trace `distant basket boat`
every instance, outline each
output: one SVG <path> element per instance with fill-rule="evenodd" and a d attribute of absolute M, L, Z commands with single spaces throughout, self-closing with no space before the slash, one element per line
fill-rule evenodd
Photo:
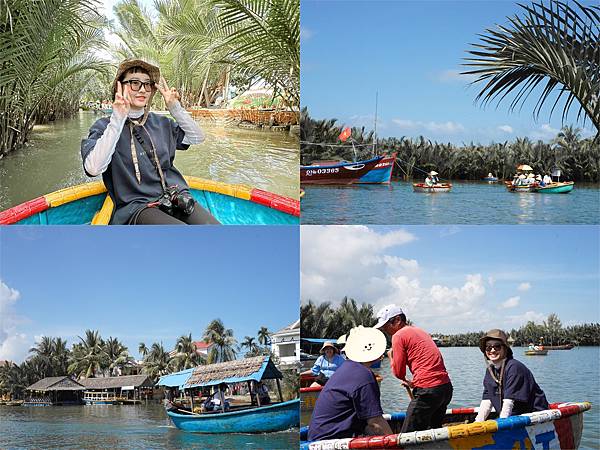
<path fill-rule="evenodd" d="M 414 183 L 413 188 L 414 192 L 425 193 L 441 193 L 450 192 L 451 188 L 452 188 L 452 184 L 448 183 L 443 183 L 437 184 L 430 186 L 424 183 Z"/>
<path fill-rule="evenodd" d="M 568 193 L 572 191 L 574 187 L 574 182 L 570 181 L 571 182 L 555 182 L 545 186 L 537 186 L 535 189 L 536 192 L 541 193 Z"/>
<path fill-rule="evenodd" d="M 300 166 L 300 178 L 301 184 L 316 184 L 345 185 L 359 183 L 361 178 L 377 166 L 384 158 L 384 156 L 378 156 L 368 160 L 353 162 L 341 161 L 317 161 L 310 165 Z"/>
<path fill-rule="evenodd" d="M 531 349 L 529 350 L 525 350 L 524 353 L 525 355 L 530 356 L 544 356 L 548 354 L 548 350 L 546 349 Z"/>
<path fill-rule="evenodd" d="M 163 376 L 157 384 L 168 389 L 175 389 L 189 393 L 191 400 L 191 409 L 184 409 L 173 406 L 167 409 L 167 414 L 177 428 L 187 432 L 204 433 L 257 433 L 283 431 L 293 427 L 298 427 L 300 419 L 300 399 L 283 401 L 279 381 L 283 376 L 268 355 L 233 361 L 206 365 Z M 227 410 L 221 402 L 222 410 L 218 412 L 209 412 L 197 413 L 194 407 L 194 396 L 204 389 L 230 383 L 248 383 L 249 392 L 252 383 L 269 379 L 276 379 L 280 402 L 261 405 L 260 398 L 256 398 L 256 404 L 234 406 Z"/>
<path fill-rule="evenodd" d="M 494 183 L 499 181 L 498 177 L 493 177 L 493 176 L 491 177 L 485 177 L 481 180 L 488 182 L 489 183 Z"/>
<path fill-rule="evenodd" d="M 575 449 L 579 447 L 583 430 L 583 413 L 591 408 L 591 402 L 551 404 L 549 410 L 475 423 L 462 423 L 467 420 L 472 422 L 479 408 L 448 409 L 444 420 L 445 426 L 441 428 L 415 432 L 393 434 L 385 436 L 374 436 L 307 442 L 308 426 L 301 429 L 301 450 L 358 449 L 404 449 L 408 448 L 423 449 L 457 449 L 466 450 L 487 449 Z M 394 430 L 398 430 L 406 416 L 403 412 L 384 416 Z"/>
<path fill-rule="evenodd" d="M 185 177 L 192 195 L 201 206 L 205 208 L 222 224 L 272 225 L 277 224 L 299 224 L 300 201 L 258 189 L 206 180 L 194 177 Z M 52 225 L 79 224 L 108 225 L 112 214 L 113 204 L 102 182 L 98 181 L 63 189 L 37 198 L 11 208 L 0 213 L 0 225 L 14 224 L 25 225 Z"/>

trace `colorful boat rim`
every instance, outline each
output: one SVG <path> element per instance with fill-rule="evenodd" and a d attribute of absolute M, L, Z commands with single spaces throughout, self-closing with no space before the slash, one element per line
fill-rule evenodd
<path fill-rule="evenodd" d="M 266 191 L 241 185 L 230 184 L 186 176 L 186 180 L 194 197 L 200 205 L 207 209 L 224 224 L 299 224 L 300 208 L 300 201 Z M 108 225 L 112 213 L 113 205 L 104 185 L 100 180 L 63 189 L 50 193 L 0 212 L 0 225 L 17 224 L 77 224 Z"/>
<path fill-rule="evenodd" d="M 591 410 L 591 402 L 569 403 L 551 404 L 550 409 L 502 419 L 489 420 L 481 422 L 455 425 L 429 430 L 380 436 L 374 436 L 306 442 L 308 427 L 301 428 L 301 450 L 358 449 L 399 449 L 410 448 L 475 450 L 480 449 L 575 449 L 579 447 L 583 430 L 583 412 Z M 449 409 L 446 414 L 469 415 L 477 414 L 478 408 Z M 386 420 L 404 420 L 405 413 L 383 415 Z"/>
<path fill-rule="evenodd" d="M 549 185 L 545 186 L 536 186 L 536 192 L 541 193 L 568 193 L 572 191 L 574 187 L 574 182 L 563 182 L 553 183 Z"/>

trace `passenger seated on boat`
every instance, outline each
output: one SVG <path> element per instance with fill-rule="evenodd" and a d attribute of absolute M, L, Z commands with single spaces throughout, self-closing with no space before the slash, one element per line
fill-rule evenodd
<path fill-rule="evenodd" d="M 211 396 L 207 398 L 203 405 L 206 411 L 221 411 L 224 409 L 225 411 L 229 410 L 230 406 L 229 401 L 225 397 L 225 392 L 227 388 L 227 384 L 222 382 L 217 388 L 216 392 Z"/>
<path fill-rule="evenodd" d="M 257 382 L 259 383 L 253 384 L 253 388 L 250 394 L 251 396 L 251 400 L 252 404 L 258 404 L 259 402 L 261 406 L 270 404 L 271 400 L 268 391 L 268 389 L 265 384 L 261 381 Z M 256 400 L 258 396 L 258 403 Z"/>
<path fill-rule="evenodd" d="M 545 174 L 542 180 L 544 186 L 547 185 L 552 184 L 552 178 L 547 174 Z"/>
<path fill-rule="evenodd" d="M 431 187 L 435 184 L 433 180 L 433 177 L 431 177 L 428 175 L 425 179 L 425 184 L 430 187 Z"/>
<path fill-rule="evenodd" d="M 197 124 L 179 102 L 179 95 L 174 88 L 169 88 L 158 67 L 140 59 L 125 59 L 119 66 L 112 86 L 113 102 L 111 118 L 104 117 L 95 122 L 90 129 L 88 137 L 81 141 L 81 153 L 84 170 L 89 177 L 101 176 L 115 207 L 110 224 L 218 224 L 217 220 L 191 197 L 187 183 L 181 174 L 173 165 L 176 150 L 185 150 L 192 144 L 198 144 L 204 141 L 204 134 Z M 161 94 L 169 111 L 176 121 L 149 111 L 153 97 L 158 90 Z"/>
<path fill-rule="evenodd" d="M 549 407 L 548 402 L 544 393 L 536 382 L 532 373 L 524 364 L 514 359 L 512 351 L 508 344 L 507 336 L 502 330 L 494 329 L 489 331 L 480 340 L 480 349 L 484 355 L 487 367 L 483 382 L 483 398 L 480 405 L 478 414 L 475 420 L 477 422 L 486 420 L 492 407 L 499 413 L 499 418 L 506 418 L 510 416 L 545 410 Z"/>
<path fill-rule="evenodd" d="M 386 349 L 386 339 L 382 332 L 373 328 L 358 327 L 351 330 L 345 348 L 348 359 L 332 376 L 323 389 L 317 399 L 310 423 L 308 437 L 310 441 L 327 439 L 348 438 L 360 435 L 383 435 L 392 434 L 392 430 L 384 418 L 380 400 L 380 390 L 374 374 L 369 368 L 372 364 L 381 358 Z"/>
<path fill-rule="evenodd" d="M 315 362 L 311 370 L 312 374 L 317 377 L 310 387 L 324 386 L 333 374 L 346 360 L 340 355 L 338 350 L 333 343 L 328 341 L 324 343 L 320 351 L 321 355 Z"/>

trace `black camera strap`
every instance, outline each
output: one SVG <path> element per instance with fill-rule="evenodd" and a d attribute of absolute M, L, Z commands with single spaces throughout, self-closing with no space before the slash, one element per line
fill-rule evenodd
<path fill-rule="evenodd" d="M 167 192 L 167 186 L 157 153 L 156 148 L 148 131 L 143 124 L 139 124 L 128 118 L 127 120 L 132 138 L 131 147 L 132 145 L 132 157 L 134 161 L 134 165 L 136 170 L 136 175 L 138 179 L 138 182 L 141 182 L 141 175 L 139 171 L 139 167 L 133 141 L 133 136 L 140 144 L 157 171 L 159 175 L 163 192 Z M 151 147 L 150 149 L 147 144 L 141 136 L 139 127 L 144 129 L 150 141 Z"/>

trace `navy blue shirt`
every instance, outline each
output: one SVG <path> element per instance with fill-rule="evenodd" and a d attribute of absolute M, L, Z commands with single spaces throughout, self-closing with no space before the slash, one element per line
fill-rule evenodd
<path fill-rule="evenodd" d="M 126 122 L 117 143 L 110 163 L 102 175 L 103 181 L 115 206 L 110 224 L 126 224 L 135 212 L 145 207 L 147 203 L 155 201 L 162 195 L 163 191 L 158 171 L 136 138 L 133 139 L 136 150 L 141 178 L 141 184 L 137 181 L 131 153 L 131 134 Z M 146 129 L 151 135 L 165 179 L 167 186 L 178 185 L 180 189 L 189 189 L 183 177 L 173 165 L 176 149 L 186 149 L 190 146 L 182 143 L 185 133 L 176 122 L 164 116 L 149 113 L 145 126 L 145 130 L 137 126 L 143 139 L 150 148 L 150 140 L 147 136 Z M 81 152 L 83 163 L 87 156 L 95 146 L 96 142 L 103 134 L 109 122 L 109 118 L 105 117 L 96 121 L 90 129 L 88 138 L 83 140 L 81 144 Z"/>
<path fill-rule="evenodd" d="M 327 382 L 317 400 L 311 419 L 308 436 L 309 441 L 328 439 L 347 438 L 363 433 L 368 419 L 382 415 L 383 411 L 381 407 L 379 386 L 372 371 L 361 364 L 353 361 L 348 360 L 338 368 Z"/>
<path fill-rule="evenodd" d="M 536 382 L 532 373 L 524 364 L 519 361 L 512 358 L 508 358 L 505 365 L 503 387 L 502 399 L 510 399 L 514 401 L 514 406 L 511 415 L 517 415 L 539 411 L 548 409 L 548 402 L 544 393 Z M 491 400 L 493 406 L 498 413 L 502 410 L 499 386 L 495 381 L 487 370 L 486 371 L 483 383 L 484 387 L 483 398 Z M 496 376 L 499 376 L 499 372 L 492 366 Z"/>

